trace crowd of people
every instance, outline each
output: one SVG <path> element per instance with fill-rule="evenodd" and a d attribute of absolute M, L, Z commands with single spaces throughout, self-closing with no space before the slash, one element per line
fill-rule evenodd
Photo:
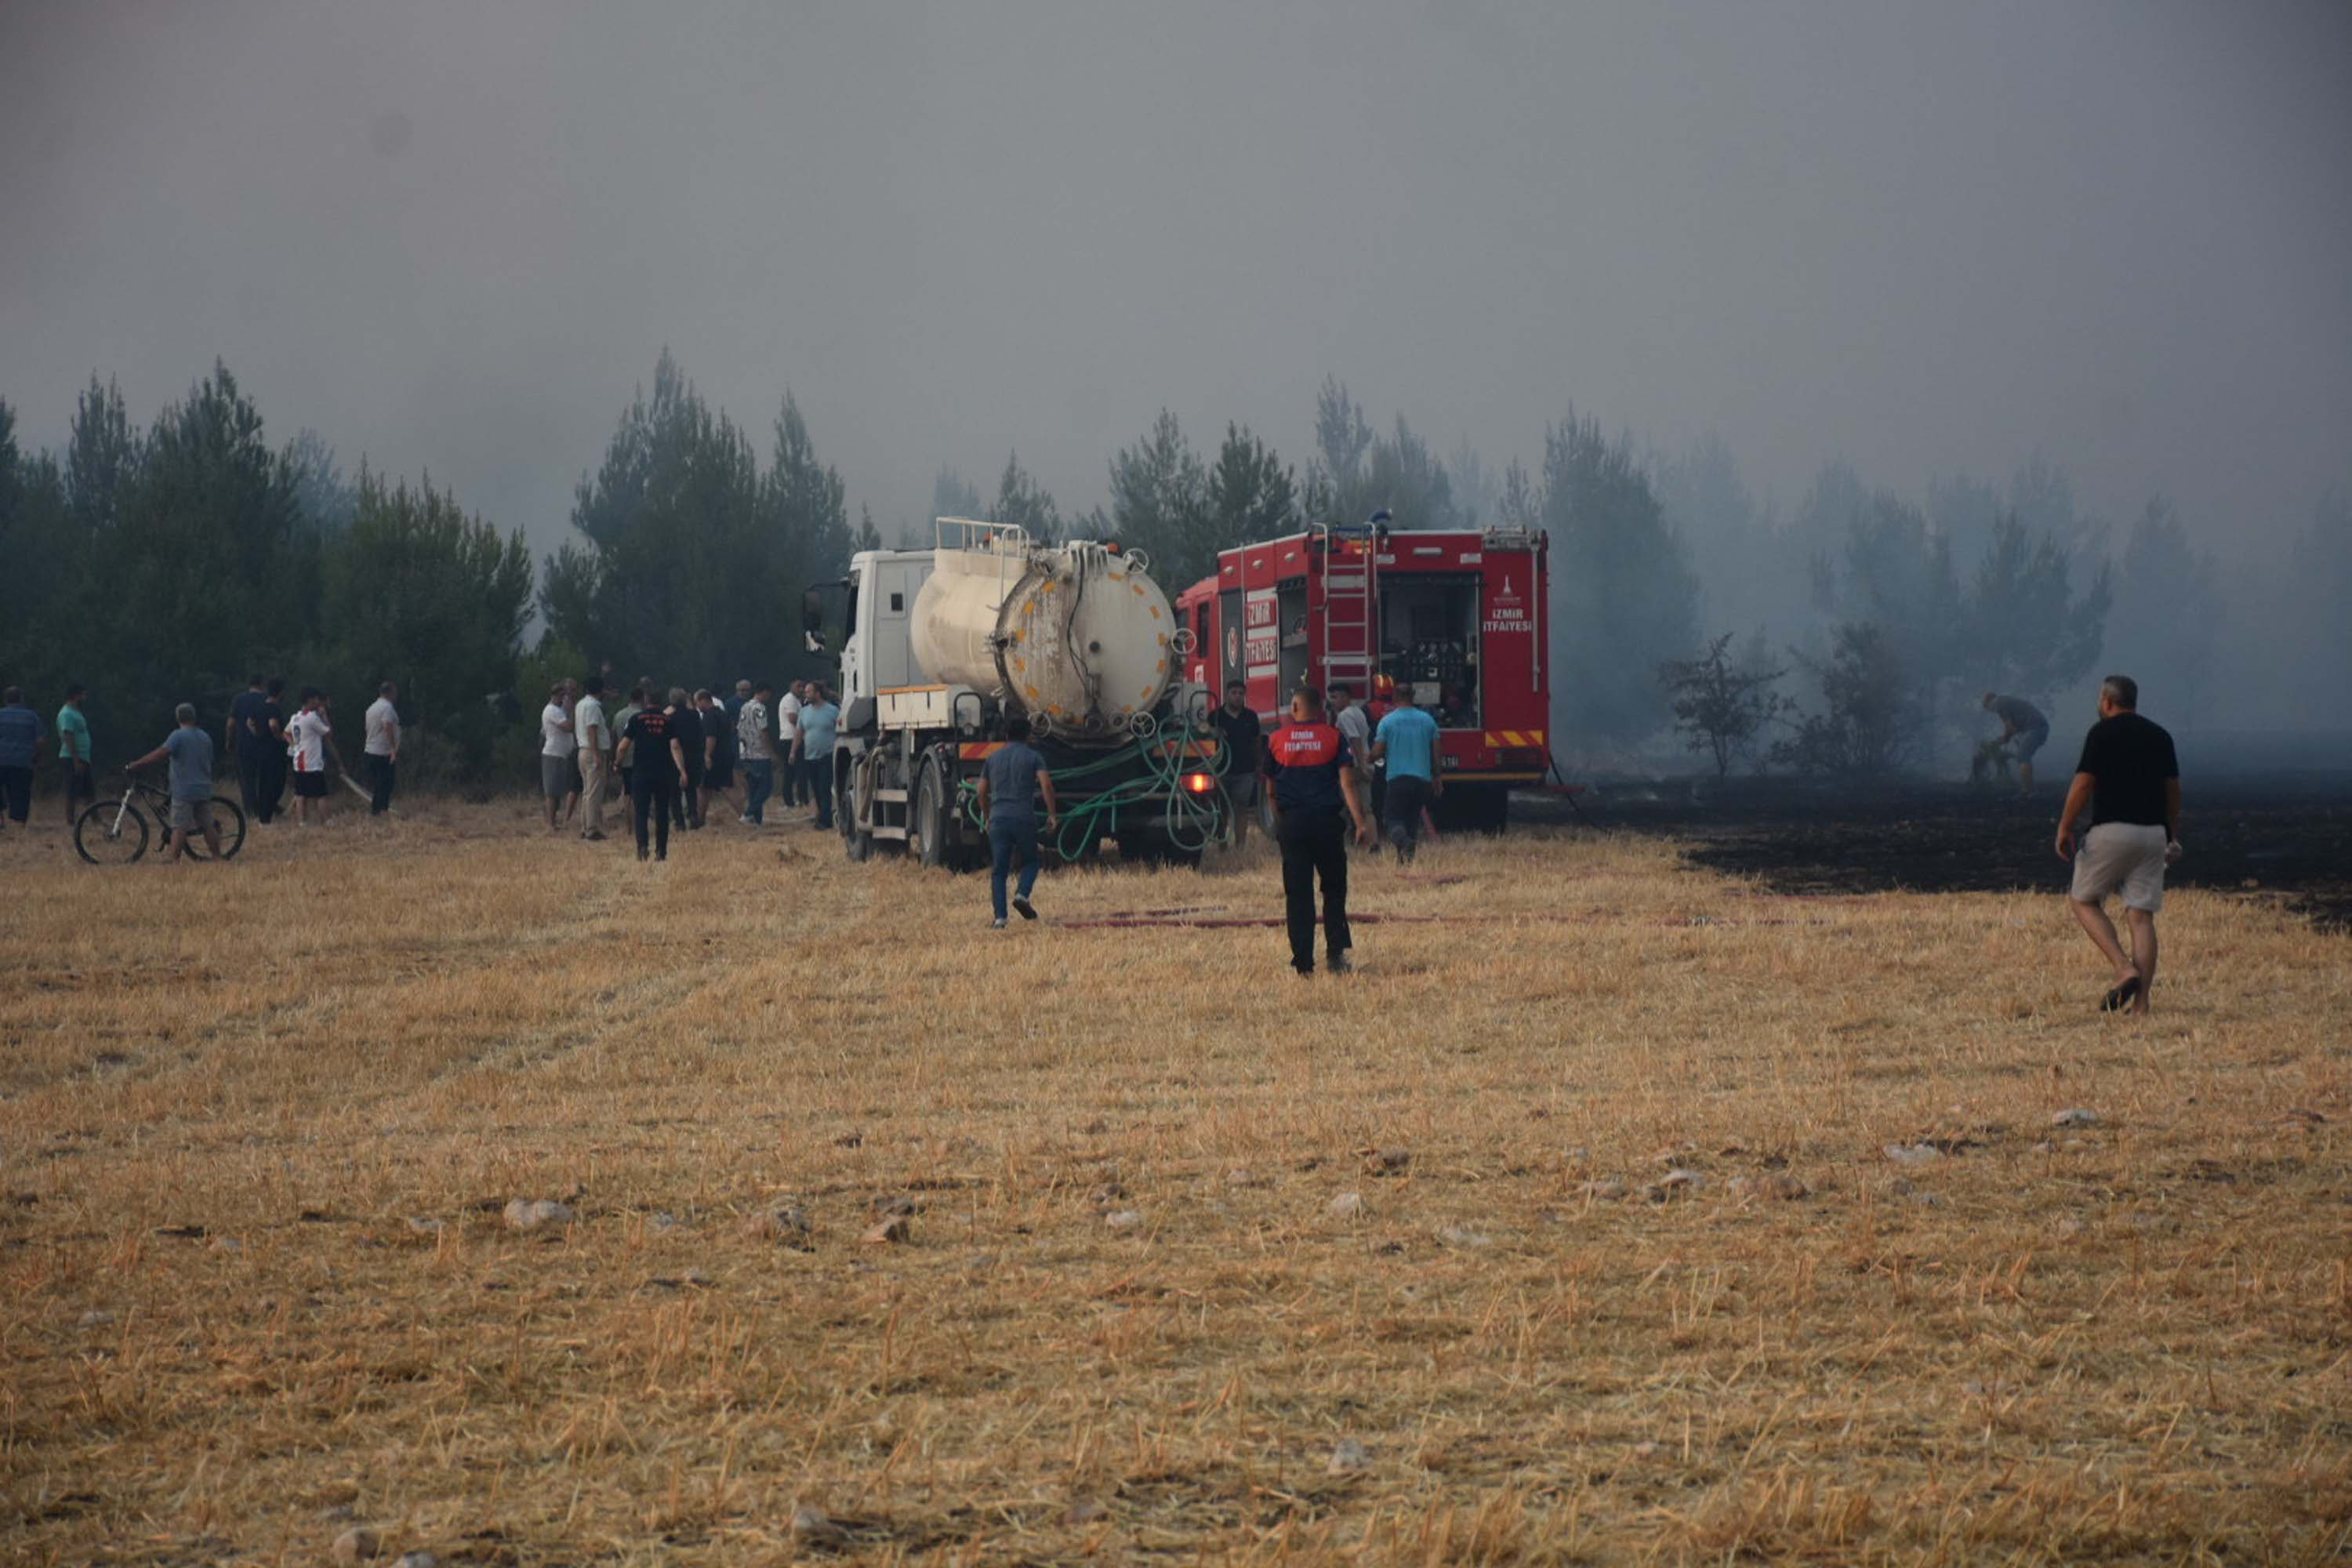
<path fill-rule="evenodd" d="M 700 829 L 721 810 L 747 826 L 766 826 L 772 809 L 807 809 L 818 828 L 832 829 L 832 759 L 840 713 L 824 682 L 794 679 L 779 697 L 771 683 L 739 680 L 727 697 L 640 680 L 617 709 L 607 709 L 606 676 L 557 682 L 541 716 L 540 784 L 549 831 L 563 833 L 577 818 L 583 838 L 604 840 L 605 807 L 617 795 L 630 813 L 642 857 L 666 858 L 669 830 Z M 126 765 L 131 773 L 168 763 L 174 829 L 185 816 L 189 833 L 208 837 L 215 763 L 232 765 L 247 822 L 268 826 L 288 813 L 299 827 L 325 822 L 336 774 L 345 775 L 376 817 L 393 810 L 404 736 L 396 682 L 383 681 L 362 718 L 360 775 L 344 762 L 325 692 L 307 687 L 289 701 L 285 679 L 256 675 L 229 705 L 217 748 L 185 703 L 165 743 Z M 66 830 L 96 798 L 92 734 L 85 710 L 85 688 L 69 685 L 52 727 L 13 686 L 0 691 L 0 833 L 27 827 L 41 756 L 54 740 Z M 202 809 L 180 812 L 183 800 Z"/>
<path fill-rule="evenodd" d="M 727 697 L 641 679 L 625 695 L 608 691 L 609 679 L 601 674 L 555 683 L 540 715 L 541 791 L 547 831 L 559 836 L 577 824 L 580 837 L 595 842 L 606 838 L 604 814 L 618 786 L 640 859 L 667 859 L 670 832 L 698 830 L 730 815 L 742 826 L 766 826 L 772 801 L 789 810 L 806 807 L 816 828 L 832 830 L 833 758 L 840 711 L 824 681 L 792 680 L 780 696 L 772 682 L 740 679 Z"/>
<path fill-rule="evenodd" d="M 833 828 L 833 757 L 841 713 L 824 682 L 793 680 L 780 697 L 772 683 L 740 679 L 728 697 L 641 679 L 609 710 L 606 676 L 556 682 L 540 716 L 541 793 L 547 830 L 601 842 L 614 784 L 625 801 L 639 860 L 667 858 L 671 831 L 695 831 L 730 813 L 744 826 L 766 826 L 771 802 L 808 810 L 816 829 Z M 1235 680 L 1210 718 L 1230 756 L 1257 760 L 1227 774 L 1238 845 L 1261 787 L 1273 793 L 1293 967 L 1304 977 L 1316 972 L 1315 931 L 1324 931 L 1326 968 L 1346 972 L 1352 942 L 1346 910 L 1348 840 L 1371 845 L 1377 820 L 1401 862 L 1412 861 L 1443 786 L 1434 720 L 1417 707 L 1410 687 L 1387 687 L 1377 720 L 1343 684 L 1326 693 L 1309 686 L 1294 693 L 1284 722 L 1266 733 Z M 2164 871 L 2180 858 L 2179 764 L 2170 735 L 2137 714 L 2137 684 L 2109 676 L 2060 816 L 2054 848 L 2074 868 L 2069 907 L 2115 974 L 2103 1007 L 2145 1013 L 2155 978 Z M 324 694 L 306 688 L 289 714 L 283 679 L 256 676 L 231 706 L 223 733 L 251 822 L 272 823 L 290 777 L 298 825 L 323 818 L 331 765 L 342 768 Z M 992 844 L 992 923 L 1003 928 L 1010 911 L 1033 921 L 1040 819 L 1049 832 L 1059 819 L 1051 773 L 1017 715 L 982 778 L 978 805 Z M 129 768 L 168 764 L 173 857 L 184 854 L 193 835 L 220 846 L 210 806 L 215 751 L 192 704 L 179 704 L 172 734 Z M 14 686 L 0 689 L 0 832 L 28 824 L 35 773 L 50 730 Z M 84 688 L 68 686 L 54 723 L 67 826 L 96 795 Z M 403 733 L 394 682 L 385 681 L 363 718 L 362 744 L 371 813 L 390 810 Z M 1999 715 L 2026 765 L 2048 737 L 2048 718 L 2024 700 L 1987 692 L 1982 706 Z M 2128 946 L 2104 910 L 2106 898 L 2120 892 L 2127 913 Z"/>

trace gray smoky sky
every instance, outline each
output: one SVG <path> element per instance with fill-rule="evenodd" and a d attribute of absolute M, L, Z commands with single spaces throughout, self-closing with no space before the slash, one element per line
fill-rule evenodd
<path fill-rule="evenodd" d="M 1784 509 L 1832 455 L 1916 497 L 1932 474 L 2000 478 L 2037 449 L 2067 465 L 2086 506 L 2121 520 L 2160 489 L 2217 545 L 2300 526 L 2320 489 L 2352 475 L 2352 5 L 2143 3 L 1446 5 L 635 5 L 12 1 L 0 16 L 0 387 L 36 443 L 62 442 L 75 389 L 92 373 L 119 375 L 140 419 L 224 357 L 282 437 L 315 426 L 345 460 L 449 482 L 466 504 L 550 547 L 562 536 L 572 489 L 665 343 L 761 447 L 784 389 L 886 531 L 924 513 L 943 461 L 989 490 L 1010 447 L 1069 510 L 1103 498 L 1106 459 L 1167 405 L 1205 443 L 1237 418 L 1303 459 L 1318 383 L 1336 372 L 1380 421 L 1402 411 L 1442 453 L 1465 433 L 1490 462 L 1529 456 L 1570 403 L 1668 447 L 1717 431 Z"/>

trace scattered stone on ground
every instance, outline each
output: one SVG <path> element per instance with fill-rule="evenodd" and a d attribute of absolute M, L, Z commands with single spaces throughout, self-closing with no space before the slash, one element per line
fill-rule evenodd
<path fill-rule="evenodd" d="M 213 1250 L 231 1254 L 241 1253 L 244 1249 L 244 1243 L 238 1238 L 228 1237 L 216 1237 L 212 1239 L 211 1246 Z"/>
<path fill-rule="evenodd" d="M 2037 1154 L 2048 1154 L 2056 1152 L 2056 1146 L 2053 1142 L 2045 1140 L 2036 1142 L 2031 1148 L 2031 1152 Z"/>
<path fill-rule="evenodd" d="M 382 1542 L 376 1531 L 365 1526 L 356 1526 L 340 1532 L 332 1543 L 331 1555 L 336 1563 L 350 1563 L 374 1559 L 382 1553 Z"/>
<path fill-rule="evenodd" d="M 1135 1209 L 1111 1211 L 1104 1216 L 1104 1222 L 1108 1228 L 1115 1231 L 1127 1231 L 1139 1228 L 1144 1222 L 1144 1216 Z"/>
<path fill-rule="evenodd" d="M 1784 1172 L 1774 1172 L 1757 1177 L 1741 1176 L 1734 1178 L 1727 1185 L 1727 1191 L 1736 1198 L 1757 1196 L 1780 1201 L 1797 1201 L 1810 1196 L 1813 1189 L 1802 1179 Z"/>
<path fill-rule="evenodd" d="M 1664 1451 L 1664 1446 L 1653 1440 L 1644 1440 L 1633 1446 L 1632 1452 L 1636 1458 L 1652 1458 Z"/>
<path fill-rule="evenodd" d="M 1122 1184 L 1114 1181 L 1102 1184 L 1092 1191 L 1089 1201 L 1097 1209 L 1108 1209 L 1120 1200 L 1129 1197 L 1129 1191 Z"/>
<path fill-rule="evenodd" d="M 1328 1212 L 1338 1218 L 1355 1219 L 1363 1217 L 1368 1212 L 1369 1206 L 1360 1192 L 1347 1191 L 1336 1195 L 1328 1205 Z"/>
<path fill-rule="evenodd" d="M 905 1194 L 877 1194 L 869 1201 L 869 1212 L 879 1217 L 910 1217 L 921 1212 L 922 1205 L 919 1200 Z"/>
<path fill-rule="evenodd" d="M 405 1220 L 405 1226 L 411 1233 L 422 1236 L 439 1236 L 446 1228 L 446 1222 L 436 1217 L 424 1216 L 408 1216 Z"/>
<path fill-rule="evenodd" d="M 781 1205 L 746 1217 L 741 1227 L 746 1236 L 754 1239 L 773 1240 L 805 1250 L 813 1249 L 812 1227 L 803 1211 L 796 1205 Z"/>
<path fill-rule="evenodd" d="M 1360 1441 L 1351 1436 L 1339 1439 L 1327 1463 L 1326 1473 L 1336 1476 L 1356 1473 L 1368 1468 L 1370 1463 L 1369 1453 Z"/>
<path fill-rule="evenodd" d="M 79 1326 L 86 1328 L 102 1327 L 113 1323 L 116 1320 L 116 1314 L 110 1310 L 94 1308 L 84 1311 L 79 1320 Z"/>
<path fill-rule="evenodd" d="M 1898 1178 L 1890 1184 L 1887 1190 L 1893 1196 L 1927 1207 L 1944 1207 L 1945 1199 L 1938 1194 L 1917 1188 L 1906 1180 Z"/>
<path fill-rule="evenodd" d="M 1624 1180 L 1612 1176 L 1583 1183 L 1579 1189 L 1579 1195 L 1589 1200 L 1614 1202 L 1623 1200 L 1628 1194 L 1628 1188 Z"/>
<path fill-rule="evenodd" d="M 1380 1176 L 1402 1171 L 1410 1164 L 1412 1157 L 1410 1152 L 1402 1148 L 1370 1148 L 1363 1152 L 1363 1169 L 1368 1175 Z"/>
<path fill-rule="evenodd" d="M 894 1215 L 873 1226 L 863 1234 L 861 1240 L 867 1245 L 884 1245 L 902 1243 L 910 1240 L 911 1229 L 908 1217 Z"/>
<path fill-rule="evenodd" d="M 1670 1166 L 1677 1165 L 1698 1156 L 1700 1152 L 1696 1142 L 1685 1141 L 1661 1148 L 1655 1155 L 1655 1163 Z"/>
<path fill-rule="evenodd" d="M 560 1200 L 515 1198 L 507 1204 L 502 1211 L 505 1223 L 513 1229 L 530 1230 L 550 1225 L 567 1226 L 575 1218 L 575 1212 L 570 1205 Z"/>
<path fill-rule="evenodd" d="M 666 1233 L 678 1227 L 680 1223 L 675 1215 L 667 1211 L 656 1211 L 648 1216 L 646 1223 L 646 1230 L 656 1234 Z"/>
<path fill-rule="evenodd" d="M 2072 1108 L 2060 1110 L 2050 1118 L 2050 1126 L 2061 1128 L 2076 1128 L 2098 1125 L 2101 1120 L 2095 1111 L 2081 1108 Z"/>
<path fill-rule="evenodd" d="M 1459 1225 L 1448 1225 L 1439 1228 L 1437 1235 L 1440 1240 L 1449 1246 L 1464 1247 L 1485 1247 L 1492 1245 L 1492 1237 Z"/>
<path fill-rule="evenodd" d="M 1572 1145 L 1564 1150 L 1564 1161 L 1572 1165 L 1582 1165 L 1590 1163 L 1591 1156 L 1590 1149 L 1580 1145 Z"/>
<path fill-rule="evenodd" d="M 1668 1171 L 1658 1182 L 1645 1185 L 1641 1194 L 1648 1202 L 1659 1203 L 1689 1196 L 1705 1188 L 1707 1181 L 1702 1173 L 1687 1168 L 1676 1168 Z"/>
<path fill-rule="evenodd" d="M 1883 1152 L 1887 1159 L 1898 1164 L 1909 1166 L 1925 1165 L 1937 1161 L 1944 1157 L 1941 1151 L 1927 1143 L 1891 1143 L 1884 1146 Z"/>
<path fill-rule="evenodd" d="M 422 1551 L 415 1551 L 404 1553 L 394 1561 L 393 1568 L 438 1568 L 438 1561 L 433 1553 Z"/>
<path fill-rule="evenodd" d="M 1269 1184 L 1268 1179 L 1258 1175 L 1247 1167 L 1234 1166 L 1226 1171 L 1223 1179 L 1226 1185 L 1237 1187 L 1255 1187 Z"/>
<path fill-rule="evenodd" d="M 849 1541 L 849 1531 L 820 1509 L 805 1504 L 795 1507 L 790 1525 L 790 1533 L 796 1541 L 814 1545 L 835 1546 L 845 1544 Z"/>

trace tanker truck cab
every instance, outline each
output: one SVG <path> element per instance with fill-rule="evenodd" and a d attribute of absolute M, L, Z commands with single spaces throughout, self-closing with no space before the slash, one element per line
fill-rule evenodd
<path fill-rule="evenodd" d="M 922 585 L 933 571 L 935 553 L 932 550 L 860 551 L 852 557 L 848 575 L 837 585 L 845 595 L 841 619 L 846 629 L 840 655 L 840 700 L 844 732 L 861 730 L 871 724 L 882 693 L 929 684 L 913 657 L 908 624 Z"/>
<path fill-rule="evenodd" d="M 1065 805 L 1063 828 L 1047 858 L 1081 858 L 1112 838 L 1125 853 L 1159 858 L 1193 854 L 1226 832 L 1229 814 L 1211 742 L 1194 736 L 1179 681 L 1189 641 L 1139 556 L 1097 541 L 1037 545 L 1018 527 L 942 517 L 934 549 L 857 552 L 845 579 L 813 591 L 804 616 L 813 648 L 822 650 L 828 589 L 841 593 L 841 724 L 833 761 L 837 815 L 850 858 L 863 861 L 879 847 L 902 846 L 925 864 L 969 868 L 985 857 L 985 828 L 975 809 L 978 775 L 1013 715 L 1028 717 Z"/>

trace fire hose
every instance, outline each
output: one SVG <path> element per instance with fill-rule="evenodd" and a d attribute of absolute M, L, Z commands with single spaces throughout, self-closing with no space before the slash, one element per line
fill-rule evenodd
<path fill-rule="evenodd" d="M 1230 758 L 1223 748 L 1204 755 L 1193 739 L 1169 741 L 1155 734 L 1095 761 L 1048 773 L 1056 787 L 1141 760 L 1145 772 L 1118 782 L 1061 812 L 1061 826 L 1049 847 L 1064 861 L 1076 861 L 1117 825 L 1119 809 L 1163 794 L 1160 828 L 1178 853 L 1193 854 L 1229 836 L 1223 778 Z M 959 787 L 959 812 L 974 832 L 985 831 L 978 810 L 978 781 L 965 781 Z M 1196 792 L 1186 787 L 1185 776 L 1203 773 L 1213 781 L 1211 789 Z"/>

